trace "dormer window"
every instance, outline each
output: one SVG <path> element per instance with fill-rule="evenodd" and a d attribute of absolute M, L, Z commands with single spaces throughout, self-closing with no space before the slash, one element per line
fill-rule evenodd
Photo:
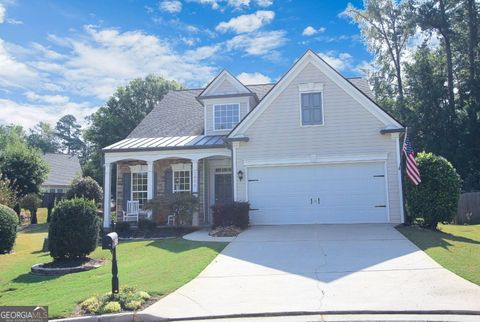
<path fill-rule="evenodd" d="M 235 125 L 239 123 L 240 119 L 240 104 L 219 104 L 214 106 L 214 128 L 216 131 L 225 130 L 229 130 L 236 126 Z"/>

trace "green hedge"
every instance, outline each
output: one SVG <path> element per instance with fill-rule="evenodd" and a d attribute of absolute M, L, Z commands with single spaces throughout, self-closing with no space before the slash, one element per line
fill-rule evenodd
<path fill-rule="evenodd" d="M 16 212 L 12 209 L 4 205 L 0 205 L 0 254 L 6 253 L 11 251 L 15 242 L 16 236 L 16 232 L 17 226 L 19 222 Z"/>
<path fill-rule="evenodd" d="M 428 228 L 435 229 L 439 222 L 451 222 L 456 214 L 460 192 L 460 177 L 450 162 L 444 158 L 433 154 L 424 152 L 417 155 L 416 160 L 421 176 L 422 182 L 416 187 L 406 179 L 406 204 L 410 221 L 417 221 L 421 225 Z"/>
<path fill-rule="evenodd" d="M 94 251 L 97 245 L 100 227 L 100 221 L 96 213 L 96 207 L 94 201 L 81 198 L 74 198 L 76 199 L 64 200 L 59 203 L 53 212 L 49 229 L 49 244 L 50 254 L 54 259 L 73 258 L 82 258 Z"/>

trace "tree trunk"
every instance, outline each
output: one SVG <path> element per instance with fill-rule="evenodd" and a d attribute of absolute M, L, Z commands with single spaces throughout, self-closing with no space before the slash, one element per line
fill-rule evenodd
<path fill-rule="evenodd" d="M 477 17 L 477 12 L 475 2 L 475 0 L 467 0 L 468 21 L 469 37 L 468 51 L 469 67 L 469 79 L 471 83 L 470 86 L 474 85 L 476 73 L 475 57 L 475 53 L 478 43 Z"/>

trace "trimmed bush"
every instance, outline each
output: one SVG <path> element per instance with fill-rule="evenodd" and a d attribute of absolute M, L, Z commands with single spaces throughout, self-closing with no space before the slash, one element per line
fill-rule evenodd
<path fill-rule="evenodd" d="M 199 198 L 188 192 L 183 192 L 181 193 L 166 193 L 159 196 L 153 199 L 148 201 L 146 205 L 146 209 L 151 209 L 154 214 L 162 213 L 165 216 L 171 215 L 175 215 L 176 219 L 176 225 L 187 225 L 187 226 L 192 224 L 193 212 L 198 211 Z"/>
<path fill-rule="evenodd" d="M 107 303 L 101 308 L 99 313 L 102 314 L 117 313 L 121 312 L 121 308 L 120 303 L 119 303 L 115 301 L 112 301 Z"/>
<path fill-rule="evenodd" d="M 103 195 L 103 190 L 99 185 L 93 178 L 89 177 L 82 177 L 74 179 L 69 189 L 66 194 L 66 199 L 79 198 L 83 198 L 89 200 L 93 200 L 97 203 L 101 202 Z"/>
<path fill-rule="evenodd" d="M 18 217 L 14 210 L 6 206 L 0 204 L 0 254 L 6 253 L 11 251 L 15 242 L 16 236 L 16 229 L 19 222 Z"/>
<path fill-rule="evenodd" d="M 406 204 L 409 216 L 411 221 L 420 219 L 419 224 L 427 228 L 436 229 L 438 222 L 451 222 L 456 214 L 460 192 L 460 177 L 450 162 L 444 158 L 433 154 L 424 152 L 417 155 L 416 160 L 421 176 L 422 181 L 417 187 L 406 181 Z"/>
<path fill-rule="evenodd" d="M 249 224 L 249 216 L 250 204 L 247 202 L 230 202 L 232 203 L 220 204 L 212 206 L 213 212 L 213 222 L 212 229 L 220 226 L 224 227 L 233 225 L 241 228 L 242 229 L 246 229 Z"/>
<path fill-rule="evenodd" d="M 138 220 L 138 229 L 142 231 L 148 231 L 152 230 L 156 228 L 156 224 L 153 220 L 143 218 Z"/>
<path fill-rule="evenodd" d="M 100 221 L 96 214 L 95 202 L 81 198 L 76 199 L 64 200 L 59 203 L 53 212 L 49 229 L 49 244 L 50 254 L 54 259 L 75 258 L 84 258 L 96 248 L 99 235 Z"/>
<path fill-rule="evenodd" d="M 143 291 L 138 291 L 132 287 L 125 287 L 120 289 L 118 294 L 107 293 L 101 296 L 88 298 L 80 304 L 81 309 L 87 313 L 97 314 L 114 313 L 122 312 L 122 309 L 131 311 L 138 310 L 144 304 L 146 300 L 150 299 L 150 295 Z"/>
<path fill-rule="evenodd" d="M 42 202 L 39 196 L 35 193 L 30 193 L 23 197 L 20 201 L 20 206 L 24 209 L 25 209 L 29 210 L 30 214 L 30 223 L 33 224 L 37 224 L 37 211 L 39 207 L 40 207 Z"/>
<path fill-rule="evenodd" d="M 131 228 L 130 223 L 126 222 L 117 222 L 115 225 L 115 231 L 118 233 L 125 233 L 131 230 Z"/>

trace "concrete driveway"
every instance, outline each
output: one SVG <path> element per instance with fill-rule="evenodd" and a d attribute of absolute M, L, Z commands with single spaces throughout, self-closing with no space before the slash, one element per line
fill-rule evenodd
<path fill-rule="evenodd" d="M 142 312 L 144 316 L 154 316 L 158 318 L 170 318 L 288 312 L 406 311 L 455 310 L 480 311 L 480 288 L 443 268 L 394 229 L 392 225 L 306 225 L 284 226 L 255 226 L 244 232 L 229 244 L 224 250 L 198 277 Z"/>

